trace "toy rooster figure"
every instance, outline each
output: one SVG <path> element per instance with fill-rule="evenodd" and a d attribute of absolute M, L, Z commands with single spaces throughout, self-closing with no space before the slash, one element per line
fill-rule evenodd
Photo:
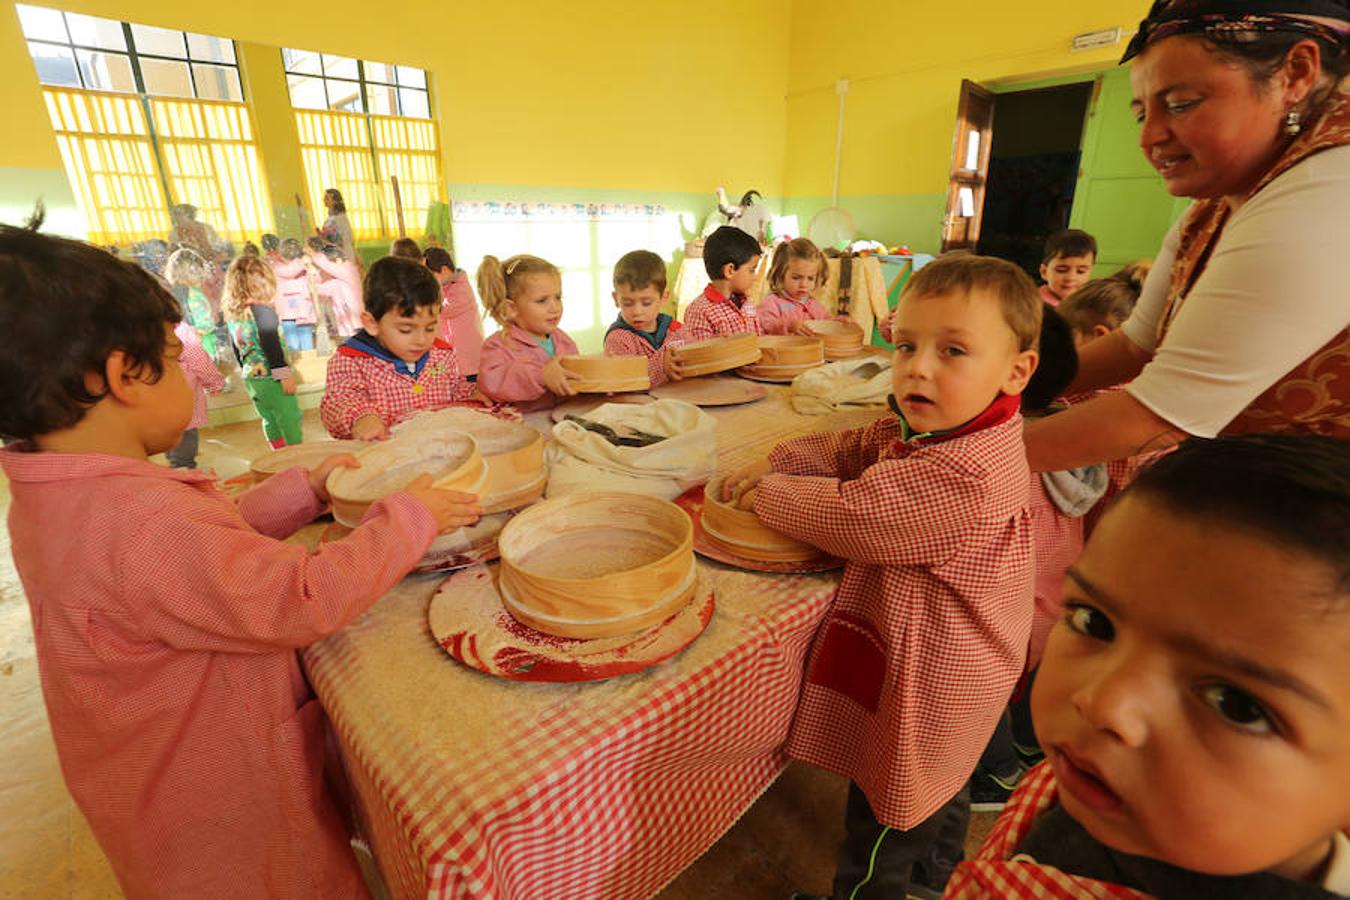
<path fill-rule="evenodd" d="M 718 201 L 718 209 L 726 218 L 726 224 L 734 225 L 757 239 L 764 246 L 766 237 L 766 228 L 769 218 L 769 212 L 763 203 L 756 203 L 756 198 L 763 200 L 762 194 L 756 190 L 747 191 L 737 204 L 732 204 L 729 200 L 724 187 L 718 186 L 715 193 Z"/>

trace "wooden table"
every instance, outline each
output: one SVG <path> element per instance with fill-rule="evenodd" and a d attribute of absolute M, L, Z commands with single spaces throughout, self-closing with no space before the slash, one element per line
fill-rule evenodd
<path fill-rule="evenodd" d="M 308 675 L 332 720 L 376 857 L 394 897 L 635 898 L 652 896 L 719 838 L 775 779 L 785 764 L 782 748 L 795 705 L 805 654 L 837 581 L 837 574 L 783 576 L 744 572 L 699 559 L 700 574 L 715 590 L 717 610 L 705 633 L 682 654 L 643 673 L 590 684 L 526 684 L 496 679 L 461 666 L 447 656 L 428 633 L 427 606 L 442 577 L 409 577 L 344 631 L 308 649 L 303 656 Z M 759 403 L 717 410 L 719 470 L 725 471 L 761 456 L 783 438 L 811 431 L 864 425 L 881 413 L 873 410 L 810 418 L 794 414 L 781 387 Z"/>

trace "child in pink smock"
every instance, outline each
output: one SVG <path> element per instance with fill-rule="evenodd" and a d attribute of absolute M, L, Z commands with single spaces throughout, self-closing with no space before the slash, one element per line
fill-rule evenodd
<path fill-rule="evenodd" d="M 912 877 L 937 893 L 958 859 L 970 809 L 966 784 L 1023 670 L 1031 616 L 1032 538 L 1027 511 L 1028 480 L 1018 396 L 1036 367 L 1041 304 L 1030 277 L 1007 261 L 952 254 L 915 273 L 900 301 L 894 325 L 893 403 L 898 415 L 854 431 L 808 435 L 781 443 L 766 460 L 733 474 L 725 481 L 729 492 L 755 491 L 753 510 L 767 526 L 846 560 L 843 579 L 810 651 L 803 688 L 788 739 L 788 756 L 844 775 L 853 782 L 834 888 L 835 897 L 904 898 Z"/>
<path fill-rule="evenodd" d="M 430 247 L 424 252 L 423 263 L 435 276 L 443 295 L 440 324 L 442 340 L 454 347 L 459 359 L 462 372 L 471 380 L 476 380 L 484 337 L 478 305 L 466 272 L 456 268 L 453 258 L 441 247 Z"/>
<path fill-rule="evenodd" d="M 437 533 L 473 522 L 481 510 L 472 496 L 429 489 L 430 478 L 374 504 L 351 536 L 312 550 L 281 540 L 325 510 L 327 474 L 354 459 L 333 456 L 311 471 L 293 467 L 232 499 L 206 473 L 151 464 L 146 458 L 176 445 L 193 413 L 193 396 L 179 364 L 178 305 L 150 276 L 94 247 L 0 226 L 0 356 L 9 367 L 50 381 L 37 399 L 27 378 L 0 377 L 0 432 L 12 441 L 0 454 L 12 495 L 9 524 L 14 560 L 31 608 L 36 652 L 51 729 L 65 781 L 128 897 L 219 898 L 365 898 L 367 894 L 340 812 L 324 787 L 325 722 L 297 659 L 296 650 L 339 630 L 399 581 L 424 553 Z"/>
<path fill-rule="evenodd" d="M 315 306 L 311 292 L 310 277 L 304 258 L 303 245 L 296 239 L 287 239 L 281 242 L 280 250 L 281 262 L 271 264 L 277 281 L 274 303 L 287 346 L 291 351 L 315 350 Z"/>
<path fill-rule="evenodd" d="M 764 334 L 781 335 L 809 333 L 804 330 L 803 323 L 810 320 L 823 320 L 831 318 L 827 308 L 812 296 L 812 292 L 822 286 L 828 277 L 828 266 L 824 255 L 814 243 L 804 237 L 780 243 L 775 250 L 769 273 L 770 294 L 758 305 L 758 317 Z"/>
<path fill-rule="evenodd" d="M 377 440 L 389 437 L 390 427 L 416 411 L 437 409 L 471 399 L 476 391 L 460 372 L 456 351 L 438 337 L 441 293 L 433 275 L 417 261 L 387 256 L 374 262 L 365 279 L 365 308 L 361 315 L 363 328 L 341 345 L 328 362 L 324 396 L 320 407 L 321 417 L 330 434 L 337 439 Z"/>
<path fill-rule="evenodd" d="M 648 360 L 648 376 L 652 387 L 683 378 L 682 365 L 668 349 L 683 344 L 681 324 L 659 309 L 668 299 L 666 266 L 657 254 L 642 249 L 623 255 L 613 269 L 613 297 L 620 313 L 607 331 L 604 342 L 605 354 L 611 356 L 645 356 Z"/>
<path fill-rule="evenodd" d="M 356 262 L 345 258 L 339 248 L 334 245 L 311 239 L 307 256 L 310 263 L 319 274 L 320 280 L 315 289 L 320 298 L 331 305 L 338 336 L 349 337 L 361 329 L 361 313 L 363 305 L 362 273 Z"/>
<path fill-rule="evenodd" d="M 483 343 L 477 385 L 489 399 L 513 404 L 523 411 L 551 408 L 558 398 L 577 394 L 571 383 L 580 377 L 562 367 L 557 358 L 578 354 L 577 344 L 558 326 L 562 313 L 561 280 L 557 268 L 545 260 L 529 255 L 516 255 L 503 262 L 490 255 L 484 258 L 477 275 L 480 296 L 486 310 L 502 328 Z"/>
<path fill-rule="evenodd" d="M 179 361 L 194 397 L 193 414 L 179 444 L 165 453 L 170 465 L 175 468 L 195 468 L 199 441 L 199 430 L 208 421 L 207 393 L 216 394 L 223 390 L 225 382 L 220 372 L 201 344 L 194 324 L 186 318 L 175 326 L 175 332 L 183 347 Z"/>
<path fill-rule="evenodd" d="M 731 226 L 721 226 L 705 241 L 703 260 L 710 282 L 702 294 L 689 305 L 684 314 L 684 324 L 689 342 L 697 342 L 726 335 L 763 333 L 754 304 L 749 301 L 748 294 L 754 283 L 755 273 L 761 254 L 761 248 L 757 240 L 738 228 Z"/>

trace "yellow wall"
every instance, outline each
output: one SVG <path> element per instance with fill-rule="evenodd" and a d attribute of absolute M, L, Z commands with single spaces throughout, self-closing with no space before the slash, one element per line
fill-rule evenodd
<path fill-rule="evenodd" d="M 797 2 L 793 4 L 787 110 L 787 193 L 798 195 L 829 195 L 832 186 L 837 106 L 834 83 L 841 78 L 849 79 L 840 194 L 900 194 L 943 191 L 948 177 L 959 86 L 963 78 L 983 83 L 1107 67 L 1115 64 L 1124 46 L 1072 54 L 1068 49 L 1074 33 L 1119 26 L 1128 37 L 1147 10 L 1146 0 L 1039 0 L 1034 6 L 997 0 L 976 4 L 925 3 L 897 6 L 871 0 L 835 0 L 831 3 Z"/>
<path fill-rule="evenodd" d="M 764 0 L 689 0 L 676 7 L 611 0 L 558 4 L 512 0 L 426 8 L 340 0 L 305 9 L 281 9 L 274 0 L 170 4 L 155 0 L 33 0 L 70 11 L 226 36 L 242 41 L 316 49 L 427 68 L 433 74 L 447 181 L 460 182 L 706 192 L 721 182 L 734 186 L 753 183 L 766 193 L 780 193 L 784 165 L 782 96 L 787 64 L 788 24 L 781 5 Z M 0 149 L 0 166 L 59 165 L 59 159 L 41 106 L 32 65 L 21 44 L 16 14 L 10 9 L 0 25 L 0 102 L 14 126 Z"/>

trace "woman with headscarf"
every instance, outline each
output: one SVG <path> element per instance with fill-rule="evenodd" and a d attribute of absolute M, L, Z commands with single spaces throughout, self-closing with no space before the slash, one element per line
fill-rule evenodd
<path fill-rule="evenodd" d="M 1026 441 L 1033 470 L 1066 469 L 1171 447 L 1187 437 L 1266 432 L 1318 433 L 1350 439 L 1350 304 L 1345 272 L 1350 253 L 1350 26 L 1350 0 L 1158 0 L 1121 60 L 1132 61 L 1133 107 L 1140 124 L 1140 146 L 1173 195 L 1195 200 L 1164 240 L 1135 312 L 1121 330 L 1086 347 L 1072 393 L 1129 383 L 1125 387 L 1027 426 Z"/>

